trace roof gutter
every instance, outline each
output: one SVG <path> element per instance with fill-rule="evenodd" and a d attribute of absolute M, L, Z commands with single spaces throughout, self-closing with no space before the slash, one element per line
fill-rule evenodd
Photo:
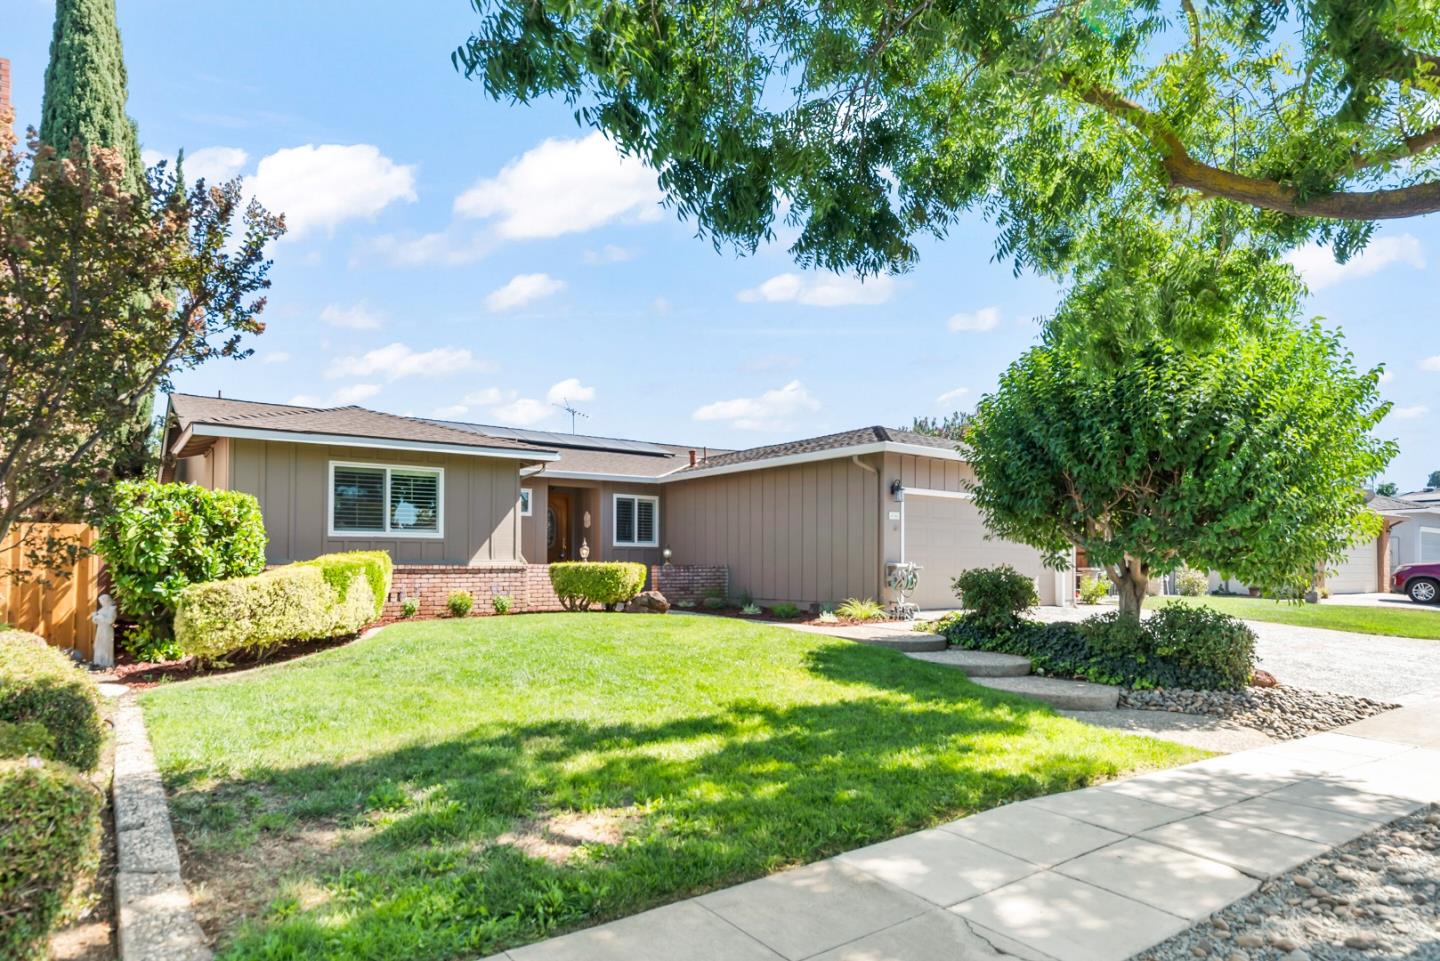
<path fill-rule="evenodd" d="M 887 441 L 841 447 L 741 462 L 709 468 L 678 471 L 655 479 L 659 483 L 668 483 L 721 475 L 827 460 L 858 457 L 866 454 L 881 453 L 905 454 L 961 462 L 965 460 L 958 450 Z"/>
<path fill-rule="evenodd" d="M 560 460 L 559 452 L 539 449 L 528 451 L 511 448 L 486 447 L 338 434 L 307 433 L 196 423 L 186 428 L 172 447 L 172 453 L 179 452 L 192 437 L 216 437 L 391 450 L 487 457 L 534 462 L 551 462 Z"/>

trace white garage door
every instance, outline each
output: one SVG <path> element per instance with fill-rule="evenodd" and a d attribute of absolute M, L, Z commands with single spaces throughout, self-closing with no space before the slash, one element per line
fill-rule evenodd
<path fill-rule="evenodd" d="M 1055 604 L 1055 574 L 1043 566 L 1039 552 L 1024 545 L 985 537 L 986 531 L 977 508 L 967 499 L 918 495 L 912 490 L 906 492 L 905 511 L 905 558 L 922 566 L 913 600 L 922 609 L 953 608 L 959 606 L 951 587 L 951 579 L 966 569 L 1007 564 L 1037 580 L 1037 589 L 1043 604 Z"/>
<path fill-rule="evenodd" d="M 1327 570 L 1325 584 L 1332 594 L 1365 593 L 1377 591 L 1377 566 L 1376 541 L 1372 540 L 1351 549 L 1346 561 Z"/>

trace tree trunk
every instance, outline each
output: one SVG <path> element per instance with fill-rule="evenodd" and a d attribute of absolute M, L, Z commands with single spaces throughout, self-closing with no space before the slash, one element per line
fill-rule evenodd
<path fill-rule="evenodd" d="M 1106 569 L 1117 590 L 1119 597 L 1119 611 L 1123 617 L 1140 618 L 1143 603 L 1148 591 L 1149 581 L 1148 565 L 1128 556 L 1123 566 Z"/>

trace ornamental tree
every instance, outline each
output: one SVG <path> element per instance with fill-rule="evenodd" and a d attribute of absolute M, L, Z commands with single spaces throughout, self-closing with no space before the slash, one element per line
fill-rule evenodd
<path fill-rule="evenodd" d="M 1092 364 L 1089 353 L 1048 338 L 1009 367 L 995 392 L 981 400 L 967 439 L 976 476 L 975 502 L 994 534 L 1040 548 L 1051 566 L 1062 566 L 1072 545 L 1083 548 L 1089 561 L 1104 568 L 1119 592 L 1121 612 L 1138 618 L 1150 578 L 1190 565 L 1267 588 L 1302 591 L 1311 585 L 1318 565 L 1340 561 L 1354 543 L 1378 534 L 1380 518 L 1365 509 L 1362 485 L 1396 454 L 1396 445 L 1369 434 L 1390 407 L 1378 394 L 1379 370 L 1359 371 L 1337 335 L 1312 324 L 1273 321 L 1259 330 L 1230 329 L 1208 350 L 1190 350 L 1158 337 L 1102 368 Z"/>
<path fill-rule="evenodd" d="M 184 189 L 161 167 L 151 172 L 144 192 L 126 190 L 126 166 L 120 153 L 109 148 L 74 149 L 66 160 L 31 136 L 27 152 L 17 151 L 7 131 L 0 131 L 0 523 L 0 543 L 18 520 L 40 517 L 94 517 L 105 508 L 118 446 L 127 443 L 139 399 L 170 386 L 171 374 L 218 357 L 244 358 L 243 336 L 262 332 L 263 292 L 269 285 L 265 245 L 283 233 L 283 221 L 253 202 L 243 210 L 238 179 L 221 187 Z M 35 564 L 57 566 L 75 554 L 76 544 L 37 541 L 24 545 Z"/>
<path fill-rule="evenodd" d="M 916 259 L 915 237 L 946 234 L 964 210 L 981 210 L 999 228 L 998 252 L 1021 268 L 1060 269 L 1068 262 L 1079 230 L 1096 227 L 1118 197 L 1181 220 L 1197 207 L 1220 207 L 1227 231 L 1283 246 L 1311 237 L 1333 240 L 1342 259 L 1365 242 L 1373 221 L 1440 211 L 1440 11 L 1431 3 L 1365 3 L 1354 0 L 970 0 L 769 0 L 471 0 L 482 20 L 451 61 L 495 97 L 527 101 L 557 95 L 576 108 L 576 116 L 654 166 L 670 203 L 718 243 L 750 250 L 769 238 L 780 210 L 800 230 L 791 252 L 803 263 L 864 272 L 904 269 Z"/>

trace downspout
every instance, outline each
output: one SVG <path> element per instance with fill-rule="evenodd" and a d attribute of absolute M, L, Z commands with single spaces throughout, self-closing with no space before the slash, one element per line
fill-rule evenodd
<path fill-rule="evenodd" d="M 884 519 L 883 498 L 884 494 L 883 485 L 879 483 L 880 479 L 878 469 L 863 462 L 858 454 L 850 456 L 852 463 L 857 467 L 872 474 L 876 475 L 878 492 L 882 500 L 881 508 L 878 512 L 876 537 L 877 555 L 874 559 L 877 565 L 877 597 L 884 591 L 883 563 Z M 902 545 L 901 550 L 903 560 L 903 552 L 904 520 L 902 503 L 901 532 Z"/>

